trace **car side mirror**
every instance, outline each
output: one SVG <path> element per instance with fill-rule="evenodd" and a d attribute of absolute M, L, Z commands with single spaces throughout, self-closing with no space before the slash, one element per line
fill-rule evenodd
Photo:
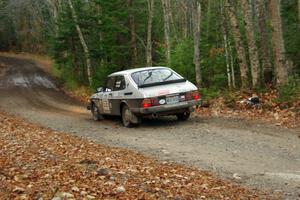
<path fill-rule="evenodd" d="M 103 92 L 103 87 L 100 87 L 95 90 L 98 92 L 98 93 Z"/>

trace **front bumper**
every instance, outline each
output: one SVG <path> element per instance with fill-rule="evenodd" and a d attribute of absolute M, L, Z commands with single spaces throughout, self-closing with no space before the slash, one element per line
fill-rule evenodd
<path fill-rule="evenodd" d="M 134 114 L 139 115 L 160 114 L 165 114 L 167 115 L 180 113 L 181 112 L 188 111 L 192 112 L 193 110 L 193 106 L 197 106 L 201 104 L 201 100 L 190 100 L 192 101 L 187 101 L 181 102 L 174 104 L 155 106 L 147 108 L 131 108 L 131 110 Z"/>

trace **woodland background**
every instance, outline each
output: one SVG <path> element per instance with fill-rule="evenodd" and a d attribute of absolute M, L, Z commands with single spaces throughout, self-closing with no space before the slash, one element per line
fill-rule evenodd
<path fill-rule="evenodd" d="M 108 74 L 117 71 L 136 67 L 153 66 L 169 66 L 198 85 L 207 98 L 213 98 L 227 91 L 266 91 L 272 88 L 277 88 L 280 93 L 279 97 L 283 101 L 299 100 L 300 54 L 300 22 L 300 0 L 179 0 L 30 0 L 0 0 L 0 51 L 26 52 L 51 56 L 55 62 L 53 73 L 62 79 L 66 87 L 71 89 L 86 86 L 90 88 L 96 88 L 103 84 Z"/>

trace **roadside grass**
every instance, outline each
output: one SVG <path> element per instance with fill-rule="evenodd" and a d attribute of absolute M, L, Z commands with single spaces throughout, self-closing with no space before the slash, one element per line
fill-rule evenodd
<path fill-rule="evenodd" d="M 297 101 L 300 101 L 300 77 L 294 77 L 289 79 L 287 84 L 279 88 L 278 93 L 279 93 L 278 97 L 274 99 L 274 102 L 277 103 L 285 103 L 289 105 L 290 106 L 292 106 L 293 103 Z"/>
<path fill-rule="evenodd" d="M 73 97 L 78 99 L 79 100 L 84 103 L 87 103 L 90 96 L 92 95 L 93 91 L 90 87 L 86 86 L 82 86 L 78 84 L 74 78 L 69 74 L 64 72 L 58 65 L 54 64 L 53 64 L 49 73 L 59 81 L 61 82 L 61 88 L 64 92 Z"/>

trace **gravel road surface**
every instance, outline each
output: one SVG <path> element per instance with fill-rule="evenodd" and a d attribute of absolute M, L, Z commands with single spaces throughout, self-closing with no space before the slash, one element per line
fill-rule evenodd
<path fill-rule="evenodd" d="M 53 129 L 70 133 L 94 140 L 102 144 L 135 150 L 158 158 L 162 160 L 173 161 L 213 172 L 216 176 L 246 185 L 250 187 L 284 194 L 285 199 L 300 199 L 300 129 L 289 129 L 260 123 L 248 122 L 240 120 L 216 118 L 192 117 L 188 122 L 178 122 L 174 117 L 167 117 L 154 120 L 147 120 L 139 127 L 130 129 L 122 127 L 120 119 L 103 120 L 99 122 L 94 122 L 90 114 L 82 104 L 61 92 L 57 87 L 54 80 L 39 66 L 31 60 L 0 56 L 0 109 Z"/>

